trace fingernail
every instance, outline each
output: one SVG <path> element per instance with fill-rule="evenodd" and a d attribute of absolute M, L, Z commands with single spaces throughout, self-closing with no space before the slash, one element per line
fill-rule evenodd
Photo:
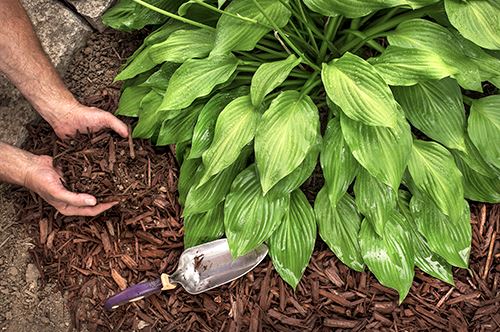
<path fill-rule="evenodd" d="M 85 202 L 87 205 L 91 205 L 92 206 L 96 205 L 96 200 L 92 198 L 89 198 L 85 200 Z"/>

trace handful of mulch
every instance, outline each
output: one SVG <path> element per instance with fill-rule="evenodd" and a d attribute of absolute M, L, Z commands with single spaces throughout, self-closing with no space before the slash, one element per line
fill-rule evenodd
<path fill-rule="evenodd" d="M 164 208 L 168 205 L 173 205 L 175 199 L 172 195 L 176 190 L 176 182 L 174 176 L 174 172 L 168 171 L 168 167 L 175 169 L 175 165 L 159 165 L 152 161 L 157 154 L 150 145 L 141 140 L 132 140 L 131 136 L 127 139 L 122 138 L 115 134 L 108 131 L 101 131 L 95 134 L 79 134 L 74 138 L 64 141 L 56 140 L 53 151 L 54 165 L 60 169 L 64 175 L 63 185 L 70 191 L 94 195 L 99 202 L 121 201 L 118 207 L 120 213 L 127 215 L 136 214 L 141 207 L 154 205 L 160 208 Z M 161 167 L 166 169 L 151 169 Z"/>

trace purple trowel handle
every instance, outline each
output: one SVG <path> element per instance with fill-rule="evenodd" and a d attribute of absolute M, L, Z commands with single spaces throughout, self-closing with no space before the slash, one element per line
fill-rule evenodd
<path fill-rule="evenodd" d="M 107 310 L 111 310 L 116 308 L 124 304 L 136 301 L 148 296 L 161 292 L 163 286 L 161 279 L 156 279 L 156 280 L 140 283 L 127 288 L 121 292 L 107 299 L 103 307 Z"/>

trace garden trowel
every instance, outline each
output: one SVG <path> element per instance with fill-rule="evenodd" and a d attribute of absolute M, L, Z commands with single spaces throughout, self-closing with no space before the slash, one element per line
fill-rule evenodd
<path fill-rule="evenodd" d="M 244 275 L 253 269 L 264 259 L 268 252 L 268 248 L 263 244 L 245 255 L 234 259 L 232 258 L 228 244 L 227 239 L 221 239 L 193 247 L 186 250 L 180 256 L 178 268 L 172 275 L 162 274 L 160 278 L 156 280 L 141 283 L 134 285 L 107 299 L 104 305 L 105 309 L 110 310 L 114 309 L 121 305 L 139 300 L 151 295 L 159 293 L 164 290 L 174 289 L 179 283 L 189 294 L 198 294 L 230 282 Z"/>

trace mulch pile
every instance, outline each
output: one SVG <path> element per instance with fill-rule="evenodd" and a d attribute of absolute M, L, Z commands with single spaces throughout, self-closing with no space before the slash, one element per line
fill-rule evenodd
<path fill-rule="evenodd" d="M 59 214 L 38 197 L 23 189 L 17 189 L 14 194 L 18 196 L 20 220 L 30 225 L 35 246 L 32 256 L 45 281 L 56 281 L 64 293 L 72 313 L 73 327 L 80 329 L 84 326 L 91 331 L 129 331 L 133 329 L 147 331 L 327 331 L 334 329 L 416 331 L 456 330 L 461 331 L 499 331 L 500 324 L 500 205 L 473 204 L 472 209 L 473 238 L 470 270 L 455 269 L 455 288 L 417 271 L 411 291 L 403 304 L 398 305 L 396 292 L 379 284 L 370 272 L 360 273 L 350 270 L 335 257 L 322 241 L 318 241 L 312 260 L 295 292 L 280 279 L 268 258 L 245 277 L 196 297 L 178 289 L 121 307 L 111 312 L 105 312 L 102 306 L 105 299 L 122 288 L 142 281 L 157 278 L 160 273 L 173 273 L 183 247 L 181 210 L 176 200 L 177 165 L 173 153 L 169 148 L 161 150 L 152 147 L 147 141 L 122 139 L 113 134 L 103 132 L 90 135 L 81 135 L 71 141 L 59 142 L 46 123 L 32 127 L 25 148 L 37 154 L 45 154 L 55 157 L 55 162 L 64 170 L 67 188 L 97 195 L 100 201 L 119 200 L 120 204 L 96 218 L 66 217 Z M 131 41 L 124 50 L 125 37 L 108 32 L 93 37 L 90 44 L 76 58 L 76 62 L 69 71 L 69 84 L 74 93 L 87 104 L 109 110 L 115 110 L 120 87 L 111 82 L 121 61 L 137 46 Z M 318 179 L 314 179 L 304 188 L 309 197 L 315 190 Z M 105 63 L 114 68 L 96 68 L 95 64 Z"/>

